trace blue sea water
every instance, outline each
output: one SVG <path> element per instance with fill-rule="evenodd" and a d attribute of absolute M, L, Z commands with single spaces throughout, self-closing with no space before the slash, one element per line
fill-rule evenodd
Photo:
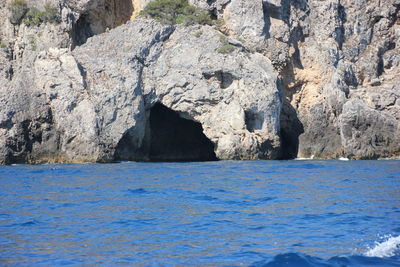
<path fill-rule="evenodd" d="M 192 266 L 400 266 L 400 161 L 370 161 L 306 160 L 302 161 L 228 161 L 197 163 L 136 163 L 126 162 L 111 164 L 20 165 L 0 167 L 0 266 Z"/>

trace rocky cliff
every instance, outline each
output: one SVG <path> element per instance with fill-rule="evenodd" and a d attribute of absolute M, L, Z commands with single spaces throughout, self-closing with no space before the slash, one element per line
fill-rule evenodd
<path fill-rule="evenodd" d="M 190 4 L 204 9 L 221 22 L 217 25 L 166 25 L 137 15 L 150 0 L 95 0 L 3 1 L 0 6 L 0 163 L 110 161 L 121 160 L 165 160 L 274 159 L 301 157 L 330 158 L 345 157 L 356 159 L 400 157 L 400 0 L 375 1 L 359 0 L 279 0 L 189 0 Z"/>

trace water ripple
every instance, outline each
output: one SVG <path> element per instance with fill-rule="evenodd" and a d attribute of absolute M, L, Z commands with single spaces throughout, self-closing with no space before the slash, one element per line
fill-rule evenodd
<path fill-rule="evenodd" d="M 0 261 L 7 266 L 56 266 L 63 265 L 90 266 L 98 265 L 109 266 L 123 265 L 134 266 L 366 266 L 399 266 L 398 244 L 400 213 L 400 161 L 308 161 L 224 161 L 208 163 L 143 163 L 35 165 L 0 166 Z"/>

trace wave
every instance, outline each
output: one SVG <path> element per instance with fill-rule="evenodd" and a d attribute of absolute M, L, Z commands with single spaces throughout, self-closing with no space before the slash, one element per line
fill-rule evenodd
<path fill-rule="evenodd" d="M 369 250 L 365 252 L 363 256 L 372 257 L 381 257 L 379 258 L 387 257 L 400 256 L 400 236 L 394 237 L 390 235 L 384 237 L 385 240 L 381 242 L 375 242 L 375 246 L 367 249 Z"/>
<path fill-rule="evenodd" d="M 294 160 L 302 161 L 303 160 L 312 160 L 315 158 L 313 157 L 307 158 L 303 158 L 299 157 L 301 158 L 295 158 Z"/>
<path fill-rule="evenodd" d="M 305 160 L 312 160 L 314 159 L 314 155 L 313 155 L 309 158 L 305 158 L 299 157 L 301 158 L 295 158 L 294 160 L 300 161 Z M 344 161 L 348 161 L 351 159 L 343 157 L 339 157 L 338 159 L 337 157 L 337 160 Z"/>
<path fill-rule="evenodd" d="M 253 263 L 251 267 L 276 267 L 280 266 L 299 267 L 341 267 L 377 266 L 400 267 L 400 236 L 394 237 L 390 235 L 386 235 L 381 242 L 375 242 L 374 247 L 368 247 L 366 252 L 361 255 L 343 256 L 336 256 L 329 259 L 324 259 L 307 255 L 300 253 L 291 253 L 279 254 L 268 260 L 264 260 L 259 262 Z"/>
<path fill-rule="evenodd" d="M 400 265 L 399 257 L 383 258 L 362 256 L 334 257 L 327 260 L 298 253 L 287 253 L 285 254 L 280 254 L 274 257 L 270 260 L 263 261 L 254 263 L 249 266 L 252 267 L 277 267 L 281 266 L 294 267 L 351 267 L 372 266 L 399 267 Z"/>

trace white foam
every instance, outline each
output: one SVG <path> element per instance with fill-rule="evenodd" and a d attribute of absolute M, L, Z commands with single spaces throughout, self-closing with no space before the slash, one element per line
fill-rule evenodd
<path fill-rule="evenodd" d="M 314 155 L 310 155 L 312 156 L 309 158 L 296 158 L 293 160 L 310 160 L 314 159 Z"/>
<path fill-rule="evenodd" d="M 385 241 L 381 242 L 375 242 L 375 246 L 371 248 L 367 249 L 369 250 L 364 253 L 364 256 L 371 257 L 381 257 L 379 258 L 386 257 L 391 257 L 396 255 L 400 250 L 400 236 L 395 237 L 388 235 L 390 236 L 386 236 Z"/>

